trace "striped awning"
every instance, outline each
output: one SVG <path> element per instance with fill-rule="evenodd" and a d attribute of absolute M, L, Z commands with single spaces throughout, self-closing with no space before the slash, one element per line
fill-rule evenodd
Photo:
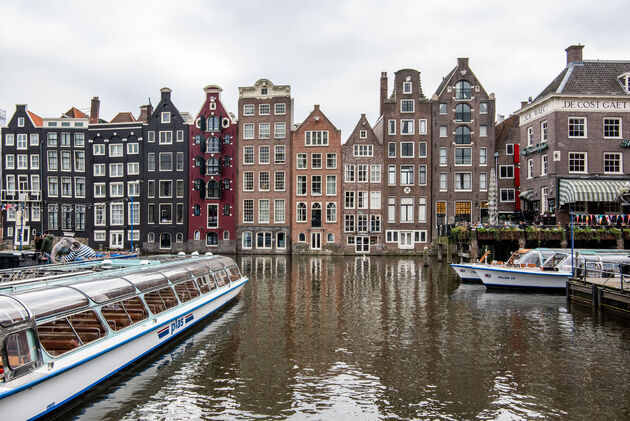
<path fill-rule="evenodd" d="M 533 198 L 533 189 L 529 189 L 521 192 L 519 196 L 521 199 L 531 201 Z"/>
<path fill-rule="evenodd" d="M 630 181 L 626 180 L 601 180 L 565 179 L 559 179 L 559 206 L 569 203 L 580 202 L 615 202 L 618 198 L 622 190 L 627 189 L 630 185 Z"/>

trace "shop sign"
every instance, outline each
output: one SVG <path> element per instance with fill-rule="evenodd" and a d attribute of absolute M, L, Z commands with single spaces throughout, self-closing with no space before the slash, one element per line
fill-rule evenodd
<path fill-rule="evenodd" d="M 620 146 L 623 148 L 630 148 L 630 139 L 623 139 Z"/>
<path fill-rule="evenodd" d="M 530 155 L 528 154 L 538 153 L 542 152 L 549 148 L 549 146 L 547 142 L 542 142 L 535 145 L 529 146 L 523 150 L 522 155 L 525 156 Z"/>

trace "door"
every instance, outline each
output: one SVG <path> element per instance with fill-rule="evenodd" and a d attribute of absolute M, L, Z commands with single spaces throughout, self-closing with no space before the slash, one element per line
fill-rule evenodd
<path fill-rule="evenodd" d="M 355 252 L 358 253 L 369 253 L 370 245 L 370 240 L 368 236 L 357 236 L 355 240 Z"/>
<path fill-rule="evenodd" d="M 19 247 L 20 243 L 20 239 L 23 247 L 29 245 L 30 237 L 30 227 L 25 225 L 23 226 L 17 225 L 14 230 L 15 233 L 14 238 L 14 244 Z"/>
<path fill-rule="evenodd" d="M 321 233 L 319 232 L 315 232 L 311 233 L 311 249 L 321 249 Z"/>
<path fill-rule="evenodd" d="M 110 248 L 113 249 L 122 249 L 124 245 L 123 240 L 123 231 L 114 231 L 110 232 Z"/>
<path fill-rule="evenodd" d="M 400 231 L 399 234 L 399 249 L 413 249 L 414 245 L 413 240 L 413 232 L 411 231 Z"/>

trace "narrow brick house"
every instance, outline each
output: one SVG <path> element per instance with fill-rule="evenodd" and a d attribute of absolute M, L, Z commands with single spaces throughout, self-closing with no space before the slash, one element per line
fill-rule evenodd
<path fill-rule="evenodd" d="M 291 150 L 290 131 L 292 126 L 293 104 L 289 85 L 275 85 L 267 79 L 260 79 L 252 87 L 239 87 L 239 137 L 238 142 L 240 156 L 236 163 L 241 182 L 237 184 L 240 211 L 238 217 L 237 240 L 239 252 L 285 254 L 291 251 L 290 237 L 292 193 L 290 188 L 292 155 Z"/>
<path fill-rule="evenodd" d="M 366 253 L 382 252 L 384 243 L 383 232 L 383 200 L 382 196 L 383 186 L 382 174 L 383 154 L 382 138 L 378 138 L 372 129 L 365 115 L 363 113 L 354 130 L 342 147 L 343 176 L 342 215 L 343 240 L 342 248 L 345 253 Z"/>
<path fill-rule="evenodd" d="M 321 111 L 319 105 L 315 105 L 314 109 L 292 134 L 293 166 L 293 216 L 291 226 L 293 251 L 299 253 L 307 252 L 319 253 L 324 252 L 339 253 L 342 239 L 341 234 L 340 202 L 341 192 L 340 186 L 341 174 L 341 133 Z"/>
<path fill-rule="evenodd" d="M 236 119 L 228 113 L 220 99 L 221 88 L 215 85 L 209 85 L 204 88 L 205 100 L 193 123 L 190 127 L 189 142 L 190 153 L 188 162 L 189 168 L 189 214 L 188 234 L 190 250 L 232 253 L 236 251 L 236 165 L 234 161 L 236 152 L 237 130 Z"/>

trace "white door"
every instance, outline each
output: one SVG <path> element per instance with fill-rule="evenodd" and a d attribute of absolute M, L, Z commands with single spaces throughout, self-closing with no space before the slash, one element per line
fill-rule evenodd
<path fill-rule="evenodd" d="M 413 249 L 414 245 L 413 240 L 413 232 L 411 231 L 400 231 L 399 234 L 399 249 Z"/>
<path fill-rule="evenodd" d="M 358 253 L 369 253 L 370 246 L 369 243 L 369 237 L 367 236 L 357 236 L 355 240 L 355 252 Z"/>
<path fill-rule="evenodd" d="M 311 235 L 311 249 L 321 249 L 321 233 L 319 232 L 312 232 Z"/>
<path fill-rule="evenodd" d="M 14 244 L 17 246 L 21 245 L 20 244 L 20 238 L 22 241 L 22 245 L 23 247 L 29 245 L 30 237 L 30 227 L 26 225 L 22 227 L 18 225 L 18 226 L 15 227 L 14 232 L 15 232 L 14 239 Z"/>
<path fill-rule="evenodd" d="M 110 248 L 113 249 L 122 249 L 124 245 L 123 240 L 123 236 L 124 232 L 122 231 L 111 231 L 110 234 Z"/>

